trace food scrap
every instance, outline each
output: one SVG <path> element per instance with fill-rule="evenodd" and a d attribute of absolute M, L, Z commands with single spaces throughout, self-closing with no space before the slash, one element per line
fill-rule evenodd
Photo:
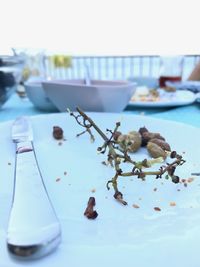
<path fill-rule="evenodd" d="M 134 94 L 131 98 L 131 102 L 153 102 L 161 102 L 165 101 L 168 102 L 176 98 L 176 88 L 170 86 L 166 86 L 161 88 L 147 88 L 149 87 L 142 85 L 144 86 L 138 86 Z"/>
<path fill-rule="evenodd" d="M 170 202 L 170 206 L 174 207 L 175 205 L 176 207 L 176 203 L 174 202 Z"/>
<path fill-rule="evenodd" d="M 154 210 L 156 211 L 160 211 L 162 210 L 158 207 L 154 207 Z"/>
<path fill-rule="evenodd" d="M 61 127 L 57 126 L 53 126 L 53 137 L 57 140 L 63 139 L 63 129 Z"/>
<path fill-rule="evenodd" d="M 157 102 L 161 100 L 160 93 L 159 95 L 159 90 L 153 88 L 149 88 L 145 86 L 138 86 L 134 95 L 132 96 L 131 101 L 133 102 L 137 101 L 148 102 Z"/>
<path fill-rule="evenodd" d="M 115 125 L 114 129 L 107 129 L 105 134 L 92 119 L 85 113 L 81 109 L 77 107 L 76 110 L 78 114 L 71 112 L 70 113 L 79 125 L 85 129 L 77 135 L 79 136 L 85 133 L 88 133 L 91 139 L 95 140 L 91 130 L 92 128 L 103 138 L 103 144 L 97 148 L 98 154 L 107 154 L 107 158 L 102 164 L 111 166 L 114 170 L 113 176 L 107 181 L 106 186 L 109 191 L 111 185 L 114 191 L 113 197 L 119 202 L 124 205 L 128 204 L 123 198 L 123 193 L 118 190 L 118 179 L 121 177 L 127 177 L 134 176 L 144 181 L 147 176 L 153 176 L 157 179 L 165 177 L 166 179 L 170 179 L 173 183 L 177 184 L 181 182 L 181 179 L 175 174 L 176 168 L 181 166 L 186 162 L 181 155 L 175 151 L 171 150 L 170 146 L 159 132 L 150 132 L 145 126 L 136 131 L 131 129 L 128 133 L 122 133 L 119 129 L 121 124 L 118 120 Z M 143 160 L 137 161 L 130 156 L 134 153 L 143 148 L 145 148 L 147 153 L 152 158 L 144 158 Z M 128 163 L 131 169 L 127 171 L 123 171 L 124 163 Z M 159 164 L 163 163 L 157 170 L 153 169 L 149 169 L 155 164 Z M 161 211 L 160 207 L 155 207 L 155 211 Z M 169 163 L 164 160 L 168 158 L 171 159 Z"/>
<path fill-rule="evenodd" d="M 193 182 L 195 178 L 191 177 L 187 179 L 188 184 L 189 183 Z"/>
<path fill-rule="evenodd" d="M 94 188 L 90 191 L 93 193 L 97 192 L 96 191 L 96 189 Z"/>
<path fill-rule="evenodd" d="M 133 204 L 132 207 L 136 209 L 140 208 L 140 206 L 136 204 Z"/>
<path fill-rule="evenodd" d="M 88 201 L 87 207 L 84 213 L 85 216 L 89 219 L 96 219 L 98 215 L 98 213 L 94 209 L 95 203 L 96 205 L 95 199 L 94 197 L 90 197 Z"/>

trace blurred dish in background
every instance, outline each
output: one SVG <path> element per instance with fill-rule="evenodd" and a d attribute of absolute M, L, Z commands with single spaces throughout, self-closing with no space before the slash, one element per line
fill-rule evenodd
<path fill-rule="evenodd" d="M 142 87 L 137 87 L 135 93 L 132 97 L 130 102 L 129 105 L 135 107 L 153 107 L 151 108 L 158 107 L 170 107 L 186 105 L 191 104 L 196 101 L 196 95 L 192 92 L 185 90 L 180 91 L 178 90 L 172 92 L 161 89 L 163 88 L 151 89 L 144 86 Z"/>
<path fill-rule="evenodd" d="M 24 65 L 24 61 L 22 57 L 16 56 L 0 56 L 0 107 L 9 99 L 13 92 L 17 90 L 17 86 L 18 86 L 21 80 L 23 67 Z"/>
<path fill-rule="evenodd" d="M 29 99 L 37 109 L 47 111 L 58 111 L 58 110 L 48 97 L 47 97 L 45 92 L 42 86 L 42 81 L 46 81 L 44 79 L 40 78 L 36 79 L 32 78 L 33 79 L 29 79 L 26 83 L 25 81 L 24 85 L 27 96 Z"/>
<path fill-rule="evenodd" d="M 129 80 L 137 82 L 137 87 L 130 101 L 129 106 L 138 107 L 170 107 L 183 105 L 187 105 L 192 103 L 197 99 L 196 95 L 191 92 L 189 92 L 186 90 L 182 91 L 178 91 L 173 85 L 179 83 L 173 83 L 168 81 L 165 85 L 165 87 L 161 88 L 159 86 L 159 79 L 154 77 L 139 76 L 137 77 L 133 77 L 129 78 Z"/>
<path fill-rule="evenodd" d="M 68 107 L 72 111 L 76 110 L 77 105 L 78 106 L 85 111 L 108 112 L 120 112 L 124 110 L 128 104 L 136 88 L 136 83 L 131 82 L 127 81 L 118 81 L 114 80 L 110 81 L 102 80 L 91 80 L 90 86 L 86 84 L 84 79 L 82 80 L 56 80 L 46 81 L 42 82 L 43 87 L 47 95 L 54 105 L 61 111 L 66 111 Z"/>

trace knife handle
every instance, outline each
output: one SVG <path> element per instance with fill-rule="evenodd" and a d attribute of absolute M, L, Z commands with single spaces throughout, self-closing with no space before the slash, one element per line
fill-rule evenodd
<path fill-rule="evenodd" d="M 13 196 L 13 201 L 9 220 L 7 236 L 7 245 L 9 250 L 13 255 L 24 258 L 37 258 L 45 255 L 55 248 L 60 243 L 61 237 L 61 228 L 50 200 L 41 175 L 36 158 L 32 142 L 21 142 L 16 144 L 15 182 Z"/>

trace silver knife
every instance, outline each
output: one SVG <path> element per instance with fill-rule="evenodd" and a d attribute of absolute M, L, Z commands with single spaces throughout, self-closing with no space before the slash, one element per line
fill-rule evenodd
<path fill-rule="evenodd" d="M 61 240 L 61 227 L 45 187 L 36 157 L 33 145 L 33 134 L 30 120 L 26 117 L 19 117 L 14 123 L 12 127 L 12 138 L 16 145 L 15 181 L 14 185 L 13 200 L 9 220 L 7 234 L 7 247 L 11 255 L 23 259 L 32 259 L 41 257 L 53 251 L 59 244 Z"/>

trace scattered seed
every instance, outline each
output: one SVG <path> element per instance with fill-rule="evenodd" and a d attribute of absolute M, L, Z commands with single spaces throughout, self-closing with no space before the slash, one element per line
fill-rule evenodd
<path fill-rule="evenodd" d="M 154 210 L 156 211 L 160 211 L 162 210 L 158 207 L 154 207 Z"/>
<path fill-rule="evenodd" d="M 176 203 L 174 202 L 170 202 L 170 206 L 174 207 L 175 205 L 176 207 Z"/>
<path fill-rule="evenodd" d="M 96 191 L 96 189 L 94 188 L 90 191 L 93 193 L 97 192 Z"/>
<path fill-rule="evenodd" d="M 67 172 L 65 170 L 64 175 L 67 175 Z"/>
<path fill-rule="evenodd" d="M 133 204 L 132 207 L 136 209 L 140 208 L 140 206 L 136 204 Z"/>
<path fill-rule="evenodd" d="M 62 179 L 60 178 L 58 178 L 57 177 L 56 182 L 58 182 Z"/>
<path fill-rule="evenodd" d="M 8 161 L 8 165 L 11 165 L 10 161 L 9 163 Z"/>
<path fill-rule="evenodd" d="M 194 181 L 194 179 L 195 178 L 191 177 L 187 179 L 187 182 L 190 183 Z"/>
<path fill-rule="evenodd" d="M 153 191 L 157 191 L 157 188 L 154 188 Z"/>

